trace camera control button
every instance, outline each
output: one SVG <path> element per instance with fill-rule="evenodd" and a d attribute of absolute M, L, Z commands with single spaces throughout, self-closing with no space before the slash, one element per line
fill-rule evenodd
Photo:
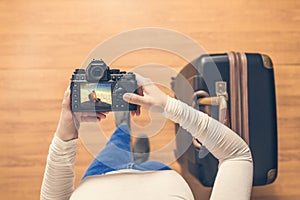
<path fill-rule="evenodd" d="M 115 93 L 119 94 L 123 94 L 127 91 L 125 90 L 124 89 L 120 87 L 121 88 L 117 88 L 115 91 Z"/>
<path fill-rule="evenodd" d="M 83 69 L 76 69 L 75 72 L 77 74 L 85 74 L 85 70 Z"/>

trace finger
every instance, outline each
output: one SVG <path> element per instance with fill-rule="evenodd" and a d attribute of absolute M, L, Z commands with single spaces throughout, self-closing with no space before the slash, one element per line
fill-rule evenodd
<path fill-rule="evenodd" d="M 64 92 L 65 97 L 68 97 L 70 93 L 70 87 L 68 86 L 65 91 L 65 94 Z"/>
<path fill-rule="evenodd" d="M 136 110 L 130 111 L 132 117 L 133 116 L 139 116 L 140 114 L 140 105 L 137 105 L 137 106 Z"/>
<path fill-rule="evenodd" d="M 105 119 L 106 117 L 106 115 L 102 113 L 96 113 L 96 117 L 101 119 Z"/>
<path fill-rule="evenodd" d="M 93 118 L 98 117 L 102 119 L 105 119 L 106 117 L 106 115 L 104 113 L 100 112 L 82 112 L 81 115 L 81 117 L 95 117 Z"/>
<path fill-rule="evenodd" d="M 136 111 L 132 111 L 130 112 L 131 116 L 135 116 L 136 115 Z"/>
<path fill-rule="evenodd" d="M 141 96 L 144 96 L 143 89 L 144 88 L 140 87 L 137 89 L 137 94 Z"/>
<path fill-rule="evenodd" d="M 137 105 L 137 109 L 135 113 L 137 115 L 135 116 L 140 116 L 141 110 L 140 109 L 140 105 Z"/>
<path fill-rule="evenodd" d="M 135 76 L 138 86 L 141 86 L 142 81 L 143 83 L 144 77 L 137 73 L 133 73 L 135 74 Z"/>
<path fill-rule="evenodd" d="M 124 101 L 134 104 L 140 105 L 144 104 L 144 98 L 141 96 L 131 93 L 125 93 L 123 96 Z"/>
<path fill-rule="evenodd" d="M 80 115 L 82 117 L 96 117 L 96 113 L 92 112 L 81 112 Z"/>
<path fill-rule="evenodd" d="M 138 86 L 145 86 L 151 84 L 153 84 L 152 80 L 148 78 L 146 78 L 142 76 L 139 74 L 135 73 Z"/>
<path fill-rule="evenodd" d="M 70 89 L 68 86 L 64 93 L 64 99 L 63 97 L 62 107 L 65 108 L 70 109 Z"/>
<path fill-rule="evenodd" d="M 106 115 L 110 113 L 108 112 L 97 112 L 95 113 L 100 113 Z"/>
<path fill-rule="evenodd" d="M 81 122 L 97 122 L 102 119 L 97 118 L 99 117 L 95 117 L 85 116 L 87 117 L 81 116 Z"/>

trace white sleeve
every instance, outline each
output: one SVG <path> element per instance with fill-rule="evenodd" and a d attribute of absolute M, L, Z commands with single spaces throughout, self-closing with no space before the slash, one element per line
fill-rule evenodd
<path fill-rule="evenodd" d="M 206 114 L 195 109 L 182 102 L 168 96 L 167 104 L 164 111 L 164 116 L 179 124 L 201 142 L 219 161 L 219 168 L 211 196 L 210 200 L 246 200 L 250 199 L 253 175 L 253 165 L 251 153 L 248 146 L 239 136 L 226 126 L 211 118 Z"/>
<path fill-rule="evenodd" d="M 42 200 L 68 200 L 70 197 L 74 189 L 74 166 L 76 153 L 76 149 L 77 139 L 66 142 L 63 141 L 55 135 L 50 146 L 47 161 L 44 177 L 41 189 L 40 198 Z"/>

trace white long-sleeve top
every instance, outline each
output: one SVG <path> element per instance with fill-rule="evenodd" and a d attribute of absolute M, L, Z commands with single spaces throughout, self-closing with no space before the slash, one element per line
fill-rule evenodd
<path fill-rule="evenodd" d="M 184 179 L 176 172 L 172 170 L 138 172 L 134 170 L 110 174 L 100 175 L 88 177 L 74 190 L 74 167 L 76 147 L 77 140 L 65 142 L 55 136 L 50 146 L 45 173 L 40 196 L 42 200 L 51 200 L 84 199 L 88 200 L 97 199 L 130 199 L 147 200 L 160 199 L 194 199 L 191 191 Z M 253 168 L 251 153 L 246 143 L 235 133 L 230 129 L 211 118 L 207 115 L 194 109 L 182 102 L 168 96 L 168 101 L 164 111 L 164 116 L 179 124 L 188 131 L 204 145 L 219 161 L 219 168 L 211 196 L 210 200 L 249 200 L 252 186 Z"/>

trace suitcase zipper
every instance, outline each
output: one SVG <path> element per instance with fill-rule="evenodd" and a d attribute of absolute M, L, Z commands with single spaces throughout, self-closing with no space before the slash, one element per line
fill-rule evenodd
<path fill-rule="evenodd" d="M 230 94 L 231 116 L 231 129 L 241 136 L 249 146 L 249 131 L 248 110 L 248 84 L 247 63 L 247 59 L 245 53 L 239 52 L 237 53 L 233 52 L 229 52 L 228 54 L 230 69 Z"/>
<path fill-rule="evenodd" d="M 241 136 L 240 119 L 240 100 L 239 96 L 240 92 L 239 93 L 240 88 L 239 85 L 240 85 L 238 76 L 239 72 L 238 63 L 238 59 L 236 58 L 236 54 L 233 52 L 229 52 L 228 55 L 229 61 L 230 81 L 230 107 L 231 125 L 231 129 Z"/>
<path fill-rule="evenodd" d="M 248 110 L 248 71 L 247 58 L 245 54 L 245 53 L 240 52 L 236 54 L 238 55 L 240 61 L 240 65 L 241 73 L 240 72 L 241 78 L 241 103 L 241 117 L 242 133 L 242 137 L 246 142 L 249 146 L 249 129 Z"/>

